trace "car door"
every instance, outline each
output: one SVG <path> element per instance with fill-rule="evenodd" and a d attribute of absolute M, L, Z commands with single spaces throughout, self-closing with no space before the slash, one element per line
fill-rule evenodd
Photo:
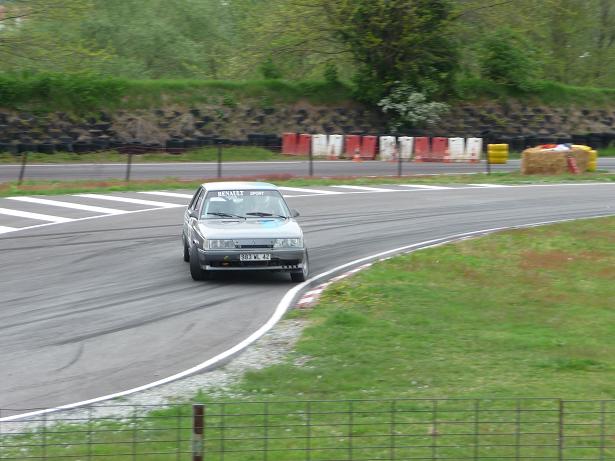
<path fill-rule="evenodd" d="M 196 219 L 192 216 L 193 212 L 195 211 L 199 201 L 204 195 L 204 188 L 200 187 L 195 193 L 189 204 L 186 209 L 184 215 L 183 225 L 183 229 L 182 233 L 186 243 L 189 245 L 191 232 L 191 228 L 193 223 Z"/>

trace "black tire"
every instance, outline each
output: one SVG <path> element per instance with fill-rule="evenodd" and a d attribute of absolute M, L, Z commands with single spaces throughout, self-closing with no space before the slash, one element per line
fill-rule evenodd
<path fill-rule="evenodd" d="M 309 260 L 307 250 L 304 255 L 303 267 L 301 271 L 295 272 L 291 272 L 290 275 L 292 282 L 302 282 L 306 281 L 309 275 Z"/>
<path fill-rule="evenodd" d="M 192 279 L 196 281 L 201 281 L 209 279 L 209 272 L 201 268 L 196 248 L 194 248 L 190 251 L 189 258 L 190 268 L 190 272 Z"/>
<path fill-rule="evenodd" d="M 190 258 L 190 253 L 189 248 L 184 239 L 182 237 L 183 247 L 183 258 L 184 262 L 189 262 Z"/>

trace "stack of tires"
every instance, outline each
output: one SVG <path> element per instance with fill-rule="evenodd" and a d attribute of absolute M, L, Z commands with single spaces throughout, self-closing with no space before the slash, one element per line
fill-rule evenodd
<path fill-rule="evenodd" d="M 508 160 L 509 154 L 509 144 L 488 144 L 488 148 L 487 152 L 488 158 L 489 163 L 494 164 L 506 164 Z"/>

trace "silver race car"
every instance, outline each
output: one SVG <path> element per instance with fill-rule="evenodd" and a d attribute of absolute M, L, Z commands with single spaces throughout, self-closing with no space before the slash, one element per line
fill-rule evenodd
<path fill-rule="evenodd" d="M 206 280 L 213 271 L 244 270 L 288 271 L 293 282 L 301 282 L 307 279 L 309 270 L 308 253 L 304 243 L 302 230 L 294 218 L 300 216 L 298 212 L 289 208 L 277 187 L 271 184 L 259 182 L 218 182 L 202 184 L 194 195 L 185 212 L 182 235 L 184 254 L 184 261 L 189 262 L 191 275 L 194 280 Z"/>

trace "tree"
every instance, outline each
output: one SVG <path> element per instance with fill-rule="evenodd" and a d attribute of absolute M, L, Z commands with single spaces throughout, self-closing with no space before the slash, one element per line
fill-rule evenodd
<path fill-rule="evenodd" d="M 328 2 L 324 0 L 323 6 L 327 12 L 336 36 L 348 47 L 359 67 L 357 78 L 357 94 L 372 103 L 381 99 L 396 82 L 410 84 L 419 90 L 429 93 L 444 92 L 450 88 L 457 65 L 458 56 L 456 43 L 451 33 L 450 22 L 452 7 L 448 0 L 340 0 L 336 2 Z"/>

